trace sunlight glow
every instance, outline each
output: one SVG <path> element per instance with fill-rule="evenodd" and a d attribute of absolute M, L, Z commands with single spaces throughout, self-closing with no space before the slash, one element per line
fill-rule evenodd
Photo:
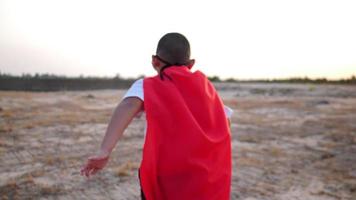
<path fill-rule="evenodd" d="M 151 75 L 155 73 L 150 64 L 150 56 L 154 53 L 159 37 L 168 32 L 180 32 L 187 36 L 191 43 L 193 56 L 197 61 L 195 69 L 200 69 L 208 75 L 217 75 L 224 78 L 232 77 L 241 79 L 258 78 L 314 77 L 347 78 L 356 73 L 356 30 L 353 25 L 356 18 L 356 1 L 305 0 L 297 1 L 186 1 L 168 1 L 158 0 L 154 1 L 66 0 L 57 1 L 39 0 L 0 0 L 0 71 L 13 74 L 30 73 L 52 73 L 73 76 L 80 75 L 113 76 L 117 74 L 134 77 L 142 74 Z"/>

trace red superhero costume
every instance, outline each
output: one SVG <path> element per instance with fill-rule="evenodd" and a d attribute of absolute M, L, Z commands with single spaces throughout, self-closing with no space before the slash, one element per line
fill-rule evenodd
<path fill-rule="evenodd" d="M 176 199 L 183 200 L 225 200 L 230 199 L 231 171 L 231 141 L 227 119 L 223 107 L 222 101 L 213 87 L 204 74 L 199 71 L 191 72 L 189 68 L 184 66 L 172 66 L 164 70 L 165 77 L 170 77 L 163 80 L 158 76 L 145 78 L 143 83 L 144 91 L 144 105 L 147 122 L 147 129 L 145 142 L 143 150 L 143 157 L 140 169 L 140 181 L 143 192 L 147 200 L 172 200 Z"/>

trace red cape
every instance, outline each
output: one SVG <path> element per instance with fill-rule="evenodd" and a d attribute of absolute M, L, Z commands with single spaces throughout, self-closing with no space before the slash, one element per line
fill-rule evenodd
<path fill-rule="evenodd" d="M 147 122 L 147 129 L 143 152 L 143 157 L 140 169 L 140 176 L 141 186 L 147 200 L 191 200 L 225 200 L 230 199 L 231 171 L 231 139 L 228 124 L 221 99 L 204 74 L 199 71 L 193 73 L 186 66 L 173 66 L 165 69 L 166 75 L 162 81 L 159 76 L 145 78 L 143 83 L 144 91 L 144 105 Z"/>

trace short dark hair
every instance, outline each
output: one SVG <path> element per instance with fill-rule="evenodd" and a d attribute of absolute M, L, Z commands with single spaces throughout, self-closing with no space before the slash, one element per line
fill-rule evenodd
<path fill-rule="evenodd" d="M 190 46 L 189 42 L 184 35 L 183 35 L 179 33 L 167 33 L 159 40 L 157 48 L 156 53 L 160 58 L 169 63 L 173 65 L 184 65 L 188 63 L 190 59 Z"/>

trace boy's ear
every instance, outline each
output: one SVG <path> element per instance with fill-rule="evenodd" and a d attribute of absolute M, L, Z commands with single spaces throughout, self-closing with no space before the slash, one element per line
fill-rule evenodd
<path fill-rule="evenodd" d="M 188 63 L 187 66 L 190 70 L 191 69 L 195 63 L 195 59 L 191 59 Z"/>
<path fill-rule="evenodd" d="M 152 66 L 155 67 L 159 67 L 161 63 L 159 60 L 160 59 L 157 59 L 153 54 L 152 57 Z"/>

